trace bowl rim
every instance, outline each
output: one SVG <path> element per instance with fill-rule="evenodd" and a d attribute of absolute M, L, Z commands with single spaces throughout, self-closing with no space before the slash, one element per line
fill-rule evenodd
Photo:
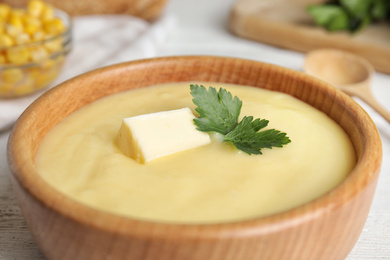
<path fill-rule="evenodd" d="M 224 237 L 230 237 L 234 234 L 240 237 L 245 237 L 273 233 L 283 228 L 292 228 L 304 222 L 310 221 L 339 208 L 347 201 L 351 201 L 364 189 L 376 182 L 379 172 L 382 155 L 382 149 L 379 134 L 374 123 L 367 113 L 350 97 L 325 82 L 304 73 L 275 65 L 257 61 L 230 57 L 208 56 L 175 56 L 171 57 L 163 57 L 132 61 L 101 68 L 82 74 L 62 83 L 45 93 L 31 104 L 23 113 L 17 121 L 10 134 L 7 150 L 8 162 L 12 173 L 12 177 L 22 189 L 30 195 L 44 207 L 54 211 L 61 216 L 83 225 L 102 231 L 126 236 L 167 240 L 190 239 L 214 239 Z M 297 77 L 314 86 L 319 90 L 330 91 L 336 100 L 346 105 L 354 120 L 364 121 L 361 131 L 366 136 L 371 136 L 371 138 L 363 138 L 364 146 L 355 168 L 345 180 L 326 194 L 303 205 L 273 215 L 238 221 L 218 223 L 172 223 L 151 221 L 122 216 L 98 210 L 82 204 L 64 195 L 43 180 L 29 160 L 30 154 L 23 149 L 23 129 L 28 129 L 36 107 L 45 105 L 48 100 L 55 102 L 55 97 L 60 94 L 66 88 L 74 88 L 79 78 L 93 77 L 98 74 L 103 75 L 112 71 L 119 71 L 124 70 L 128 72 L 139 67 L 141 69 L 161 66 L 167 62 L 176 64 L 191 61 L 201 62 L 210 58 L 219 62 L 243 61 L 249 64 L 256 64 L 264 67 L 268 70 L 277 71 Z"/>

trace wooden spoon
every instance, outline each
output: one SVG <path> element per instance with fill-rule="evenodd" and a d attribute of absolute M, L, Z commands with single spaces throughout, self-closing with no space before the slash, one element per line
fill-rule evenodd
<path fill-rule="evenodd" d="M 376 99 L 372 93 L 371 88 L 371 78 L 374 71 L 373 67 L 364 59 L 351 53 L 333 49 L 320 49 L 308 53 L 304 65 L 303 70 L 307 73 L 328 82 L 329 83 L 340 89 L 348 95 L 357 97 L 361 99 L 370 106 L 390 123 L 390 114 Z"/>

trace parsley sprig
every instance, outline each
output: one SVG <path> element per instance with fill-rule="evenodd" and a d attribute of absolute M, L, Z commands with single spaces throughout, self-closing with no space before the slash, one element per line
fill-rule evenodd
<path fill-rule="evenodd" d="M 232 97 L 231 93 L 222 88 L 217 91 L 215 88 L 211 87 L 207 90 L 204 86 L 195 84 L 190 86 L 194 104 L 197 106 L 196 111 L 200 117 L 193 119 L 198 131 L 206 132 L 215 132 L 223 135 L 223 141 L 232 143 L 238 149 L 248 154 L 262 154 L 261 149 L 266 148 L 272 149 L 272 147 L 281 147 L 291 142 L 287 134 L 275 129 L 271 129 L 259 131 L 268 125 L 269 121 L 264 119 L 254 119 L 253 116 L 244 116 L 240 122 L 239 117 L 242 105 L 242 101 L 237 97 Z"/>
<path fill-rule="evenodd" d="M 316 24 L 325 28 L 329 31 L 338 31 L 343 30 L 355 33 L 361 30 L 370 24 L 377 21 L 390 21 L 390 0 L 329 0 L 324 3 L 311 5 L 306 8 L 308 12 L 311 16 Z"/>

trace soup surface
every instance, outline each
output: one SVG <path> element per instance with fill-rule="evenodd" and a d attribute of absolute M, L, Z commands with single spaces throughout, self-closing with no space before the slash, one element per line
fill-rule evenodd
<path fill-rule="evenodd" d="M 202 85 L 225 88 L 243 101 L 241 116 L 248 115 L 269 120 L 268 128 L 274 128 L 287 133 L 292 142 L 283 148 L 263 149 L 263 155 L 248 155 L 239 151 L 232 145 L 218 141 L 213 134 L 211 144 L 206 145 L 156 159 L 144 164 L 138 162 L 124 155 L 116 145 L 115 140 L 123 118 L 150 113 L 189 107 L 194 111 L 189 83 L 174 83 L 176 84 L 154 86 L 120 93 L 104 98 L 86 106 L 72 114 L 52 129 L 43 140 L 36 157 L 36 168 L 46 181 L 71 198 L 95 208 L 135 218 L 157 221 L 195 223 L 207 223 L 233 221 L 263 216 L 287 210 L 317 198 L 335 187 L 345 178 L 355 165 L 355 153 L 350 141 L 344 131 L 324 114 L 308 105 L 290 96 L 280 93 L 249 87 L 212 83 Z"/>

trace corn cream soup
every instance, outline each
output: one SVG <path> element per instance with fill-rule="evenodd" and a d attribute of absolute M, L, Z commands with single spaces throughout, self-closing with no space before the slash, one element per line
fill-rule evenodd
<path fill-rule="evenodd" d="M 135 218 L 157 221 L 189 223 L 207 223 L 233 221 L 258 217 L 280 212 L 303 204 L 321 196 L 339 184 L 353 168 L 356 162 L 354 149 L 346 133 L 333 121 L 324 114 L 303 102 L 288 95 L 257 88 L 213 83 L 203 85 L 218 88 L 223 87 L 243 101 L 241 116 L 252 116 L 269 120 L 268 128 L 273 128 L 287 133 L 292 142 L 282 148 L 262 149 L 263 155 L 249 155 L 239 151 L 231 144 L 220 142 L 213 134 L 211 143 L 203 146 L 165 156 L 142 164 L 126 156 L 118 147 L 115 142 L 123 118 L 157 112 L 190 107 L 195 114 L 189 87 L 190 83 L 176 83 L 172 84 L 148 87 L 115 94 L 94 102 L 73 113 L 52 129 L 43 140 L 36 157 L 36 168 L 45 180 L 67 196 L 92 207 L 102 210 Z"/>

